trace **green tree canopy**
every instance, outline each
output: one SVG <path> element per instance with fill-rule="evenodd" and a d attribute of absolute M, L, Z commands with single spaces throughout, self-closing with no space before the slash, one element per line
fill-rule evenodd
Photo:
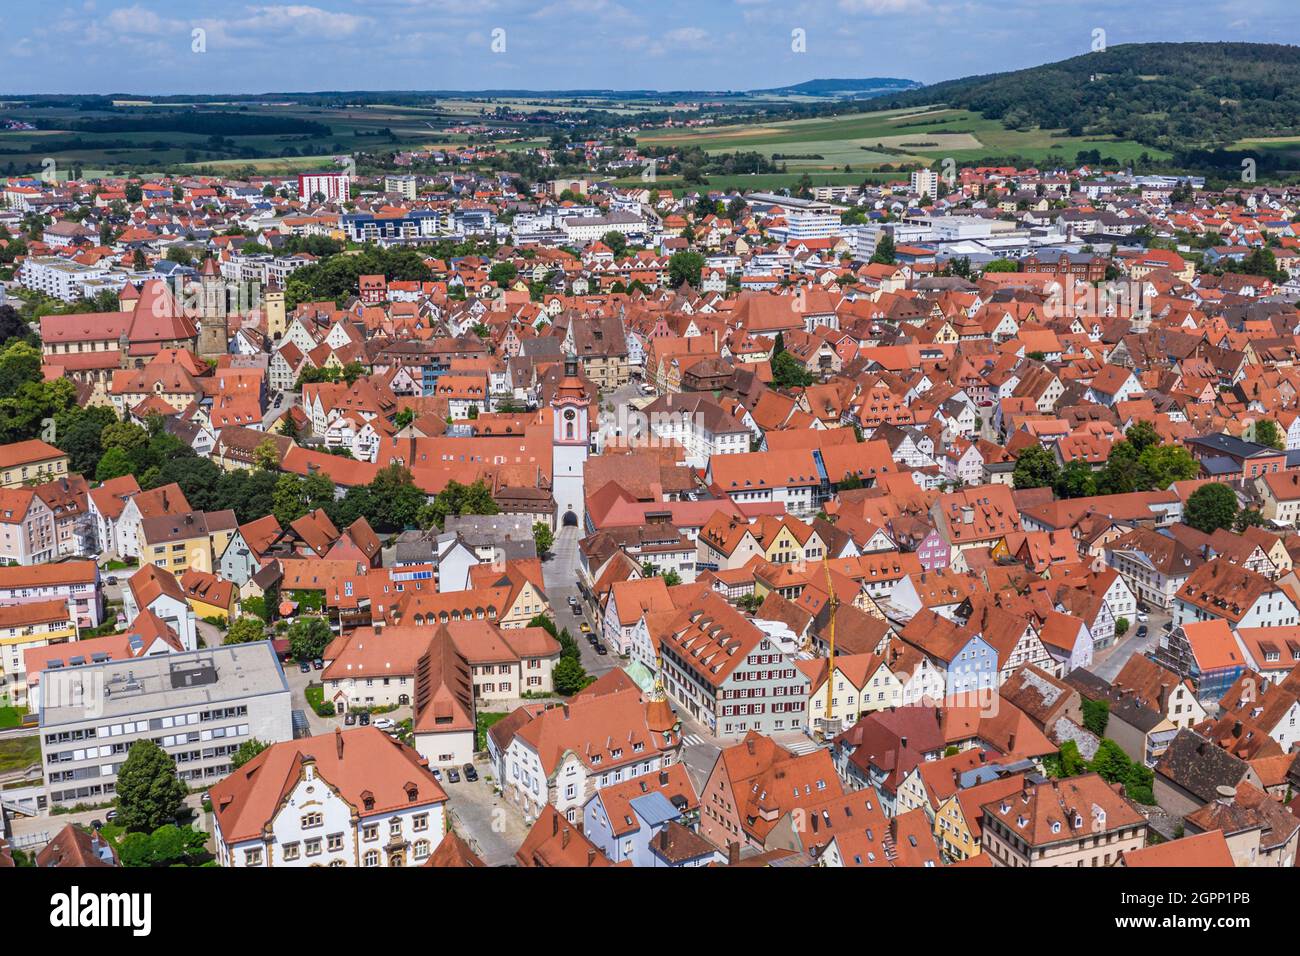
<path fill-rule="evenodd" d="M 133 743 L 117 776 L 118 821 L 129 830 L 151 833 L 165 824 L 174 823 L 187 793 L 187 787 L 179 780 L 173 758 L 151 740 L 143 739 Z"/>
<path fill-rule="evenodd" d="M 1210 482 L 1200 487 L 1189 496 L 1185 507 L 1184 518 L 1185 523 L 1209 535 L 1220 528 L 1232 528 L 1238 512 L 1238 501 L 1235 492 L 1227 485 L 1215 482 Z"/>
<path fill-rule="evenodd" d="M 1053 487 L 1059 476 L 1060 470 L 1052 453 L 1039 445 L 1031 445 L 1025 449 L 1017 460 L 1013 474 L 1013 482 L 1016 489 L 1047 487 Z"/>

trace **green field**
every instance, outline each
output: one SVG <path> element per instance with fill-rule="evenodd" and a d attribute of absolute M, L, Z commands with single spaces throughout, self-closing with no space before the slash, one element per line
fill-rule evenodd
<path fill-rule="evenodd" d="M 455 124 L 474 121 L 475 115 L 462 104 L 458 110 L 408 108 L 392 106 L 318 107 L 292 103 L 244 105 L 237 108 L 206 105 L 201 112 L 251 115 L 309 121 L 328 126 L 328 134 L 292 132 L 214 137 L 200 133 L 176 131 L 82 131 L 56 128 L 0 132 L 0 174 L 40 173 L 44 159 L 52 158 L 62 179 L 75 170 L 148 172 L 176 167 L 193 169 L 209 166 L 219 169 L 251 164 L 265 171 L 300 171 L 342 155 L 465 143 L 469 136 L 455 131 Z M 36 108 L 26 104 L 7 104 L 2 117 L 52 126 L 83 120 L 113 120 L 117 114 L 132 118 L 156 113 L 161 107 L 135 103 L 122 115 L 103 110 L 78 110 L 70 107 Z M 535 134 L 534 127 L 519 123 L 520 138 Z M 512 125 L 487 117 L 493 127 Z"/>
<path fill-rule="evenodd" d="M 947 157 L 966 164 L 986 157 L 1017 156 L 1036 162 L 1054 154 L 1071 161 L 1079 151 L 1097 149 L 1103 156 L 1125 161 L 1146 153 L 1153 158 L 1165 158 L 1168 154 L 1135 142 L 1066 135 L 1063 131 L 1041 130 L 1018 131 L 969 111 L 939 108 L 890 110 L 811 119 L 654 131 L 637 139 L 641 146 L 697 146 L 710 153 L 755 151 L 769 157 L 782 154 L 819 154 L 821 158 L 781 159 L 790 170 L 810 171 L 842 169 L 846 163 L 856 168 L 882 164 L 917 163 L 930 164 Z"/>

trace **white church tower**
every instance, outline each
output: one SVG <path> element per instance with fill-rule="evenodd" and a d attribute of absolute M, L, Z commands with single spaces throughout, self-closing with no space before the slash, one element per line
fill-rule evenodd
<path fill-rule="evenodd" d="M 585 510 L 584 471 L 589 449 L 589 407 L 584 382 L 578 377 L 576 356 L 567 356 L 565 360 L 565 373 L 551 402 L 553 413 L 553 440 L 552 491 L 556 506 L 556 528 L 567 526 L 583 527 Z"/>

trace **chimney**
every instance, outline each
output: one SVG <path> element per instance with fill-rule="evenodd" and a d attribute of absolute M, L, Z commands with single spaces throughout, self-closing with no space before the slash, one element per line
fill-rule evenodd
<path fill-rule="evenodd" d="M 344 752 L 344 740 L 340 728 L 336 727 L 335 731 L 337 759 L 342 760 Z"/>
<path fill-rule="evenodd" d="M 553 829 L 553 836 L 558 835 L 559 831 L 559 817 L 558 813 L 552 814 Z"/>
<path fill-rule="evenodd" d="M 595 848 L 589 848 L 587 852 L 587 863 L 588 867 L 593 865 L 597 856 L 597 852 Z"/>
<path fill-rule="evenodd" d="M 560 838 L 561 848 L 564 849 L 569 845 L 571 830 L 566 826 L 560 834 Z"/>
<path fill-rule="evenodd" d="M 1233 734 L 1233 737 L 1240 737 L 1242 732 L 1243 728 L 1242 722 L 1238 720 L 1234 722 L 1232 734 Z"/>
<path fill-rule="evenodd" d="M 660 830 L 659 837 L 660 848 L 666 851 L 669 845 L 669 834 L 666 827 L 665 827 Z"/>
<path fill-rule="evenodd" d="M 727 861 L 729 866 L 737 865 L 740 859 L 740 843 L 733 841 L 729 841 L 727 848 Z"/>
<path fill-rule="evenodd" d="M 1008 750 L 1014 752 L 1016 741 L 1016 737 L 1015 733 L 1011 733 L 1008 737 Z"/>
<path fill-rule="evenodd" d="M 906 748 L 908 744 L 908 737 L 904 736 L 900 738 L 900 744 L 901 748 Z"/>

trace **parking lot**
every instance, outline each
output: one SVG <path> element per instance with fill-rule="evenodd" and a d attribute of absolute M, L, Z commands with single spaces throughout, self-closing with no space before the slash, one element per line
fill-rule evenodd
<path fill-rule="evenodd" d="M 489 866 L 511 865 L 514 861 L 514 854 L 527 835 L 528 827 L 518 813 L 507 805 L 504 799 L 495 792 L 496 781 L 492 777 L 492 768 L 484 757 L 475 761 L 478 781 L 467 781 L 462 774 L 459 782 L 451 782 L 447 769 L 441 771 L 442 785 L 449 798 L 448 813 L 451 826 Z"/>

